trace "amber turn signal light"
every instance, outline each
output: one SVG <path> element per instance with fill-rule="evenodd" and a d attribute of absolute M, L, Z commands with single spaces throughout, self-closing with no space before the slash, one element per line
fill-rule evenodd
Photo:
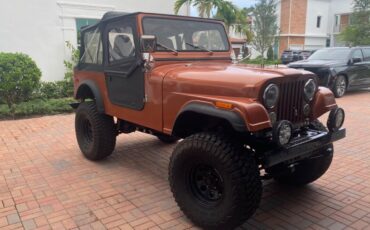
<path fill-rule="evenodd" d="M 215 103 L 216 107 L 224 109 L 232 109 L 233 107 L 234 106 L 230 103 L 222 102 L 220 102 L 219 101 Z"/>

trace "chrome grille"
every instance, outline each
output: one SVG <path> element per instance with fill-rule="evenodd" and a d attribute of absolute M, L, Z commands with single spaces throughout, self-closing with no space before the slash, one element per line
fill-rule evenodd
<path fill-rule="evenodd" d="M 303 108 L 304 104 L 304 95 L 303 91 L 305 82 L 305 80 L 300 80 L 298 81 L 286 82 L 279 84 L 280 92 L 280 97 L 278 102 L 277 113 L 277 120 L 287 120 L 293 123 L 303 122 L 304 120 Z"/>

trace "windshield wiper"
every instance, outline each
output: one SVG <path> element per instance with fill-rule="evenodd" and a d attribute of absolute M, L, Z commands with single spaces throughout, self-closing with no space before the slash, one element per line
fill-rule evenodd
<path fill-rule="evenodd" d="M 178 51 L 174 49 L 168 47 L 162 44 L 157 42 L 157 46 L 159 46 L 167 50 L 171 51 L 176 55 L 178 55 Z"/>
<path fill-rule="evenodd" d="M 205 48 L 206 47 L 201 46 L 197 46 L 193 44 L 186 42 L 184 43 L 194 48 L 208 52 L 212 55 L 213 53 L 213 51 Z"/>

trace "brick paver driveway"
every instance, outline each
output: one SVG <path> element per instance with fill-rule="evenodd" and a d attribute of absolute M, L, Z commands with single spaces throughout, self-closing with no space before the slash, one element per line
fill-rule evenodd
<path fill-rule="evenodd" d="M 174 145 L 164 145 L 154 137 L 139 133 L 119 136 L 116 150 L 113 155 L 106 160 L 98 163 L 88 161 L 81 155 L 74 136 L 74 115 L 61 115 L 13 121 L 0 121 L 0 229 L 7 229 L 64 229 L 78 228 L 83 229 L 180 229 L 191 228 L 192 224 L 186 219 L 176 205 L 169 190 L 167 179 L 167 168 L 169 157 Z M 312 185 L 299 189 L 280 186 L 272 181 L 265 183 L 263 199 L 260 208 L 252 220 L 248 221 L 242 228 L 252 229 L 370 229 L 370 90 L 350 93 L 337 102 L 345 108 L 347 115 L 346 126 L 348 130 L 348 137 L 335 144 L 336 152 L 333 163 L 328 173 Z"/>

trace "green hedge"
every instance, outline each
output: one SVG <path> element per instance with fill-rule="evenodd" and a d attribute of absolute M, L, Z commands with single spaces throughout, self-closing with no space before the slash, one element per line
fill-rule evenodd
<path fill-rule="evenodd" d="M 263 61 L 264 63 L 264 65 L 274 65 L 281 64 L 281 60 L 280 59 L 276 60 L 268 60 L 266 59 L 262 60 L 262 57 L 258 57 L 254 59 L 247 59 L 243 61 L 243 63 L 248 64 L 252 64 L 261 65 Z"/>
<path fill-rule="evenodd" d="M 73 112 L 73 110 L 69 104 L 76 101 L 72 98 L 62 98 L 58 99 L 34 99 L 26 102 L 22 102 L 13 106 L 12 110 L 6 104 L 0 104 L 0 119 L 7 119 L 20 118 L 29 116 L 40 115 L 48 115 Z"/>
<path fill-rule="evenodd" d="M 72 60 L 63 62 L 66 68 L 65 78 L 63 80 L 54 82 L 40 82 L 41 72 L 34 61 L 28 55 L 20 53 L 6 53 L 0 52 L 0 119 L 15 118 L 36 115 L 55 114 L 60 113 L 71 112 L 72 108 L 68 105 L 75 100 L 72 99 L 73 93 L 73 66 L 78 62 L 78 50 L 74 48 L 68 42 L 67 46 L 73 52 Z"/>
<path fill-rule="evenodd" d="M 39 88 L 34 94 L 34 98 L 48 99 L 55 98 L 61 98 L 72 97 L 73 95 L 73 83 L 70 82 L 65 80 L 60 80 L 62 81 L 50 82 L 43 82 L 41 83 Z"/>

